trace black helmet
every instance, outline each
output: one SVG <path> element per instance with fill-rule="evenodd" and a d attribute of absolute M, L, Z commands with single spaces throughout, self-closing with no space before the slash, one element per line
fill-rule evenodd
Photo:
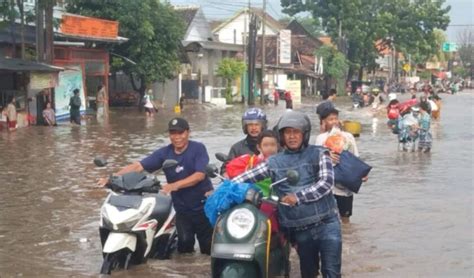
<path fill-rule="evenodd" d="M 250 108 L 245 111 L 245 112 L 242 117 L 242 127 L 244 134 L 247 134 L 247 127 L 246 129 L 247 124 L 252 123 L 260 123 L 262 126 L 262 131 L 266 129 L 267 125 L 267 121 L 266 114 L 259 108 Z"/>
<path fill-rule="evenodd" d="M 303 147 L 307 147 L 309 143 L 310 136 L 311 130 L 311 123 L 309 118 L 305 113 L 289 110 L 282 115 L 277 124 L 276 128 L 278 132 L 280 144 L 283 147 L 285 143 L 283 137 L 283 129 L 289 127 L 301 130 L 303 133 Z"/>

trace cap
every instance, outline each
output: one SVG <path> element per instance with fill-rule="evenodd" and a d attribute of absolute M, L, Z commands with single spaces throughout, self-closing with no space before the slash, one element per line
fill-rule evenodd
<path fill-rule="evenodd" d="M 168 131 L 182 131 L 189 130 L 189 125 L 187 121 L 185 119 L 177 117 L 178 118 L 174 118 L 168 122 Z"/>

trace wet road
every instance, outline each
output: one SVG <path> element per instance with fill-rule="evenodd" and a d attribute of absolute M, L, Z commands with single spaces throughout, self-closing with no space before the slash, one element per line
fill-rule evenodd
<path fill-rule="evenodd" d="M 442 95 L 444 103 L 440 121 L 432 125 L 434 140 L 432 154 L 406 153 L 397 152 L 396 138 L 386 128 L 384 115 L 375 120 L 367 110 L 350 111 L 348 103 L 338 99 L 337 106 L 342 109 L 341 118 L 362 121 L 364 133 L 357 139 L 362 158 L 374 167 L 369 180 L 355 197 L 352 223 L 343 227 L 344 242 L 343 251 L 343 273 L 345 277 L 473 277 L 473 156 L 474 128 L 473 123 L 474 91 L 453 96 Z M 99 123 L 91 118 L 83 127 L 61 126 L 56 128 L 36 127 L 21 129 L 14 133 L 0 132 L 0 277 L 53 277 L 74 276 L 98 277 L 101 261 L 101 252 L 98 236 L 99 210 L 106 192 L 95 187 L 96 179 L 144 156 L 153 150 L 169 143 L 165 132 L 167 120 L 173 115 L 160 113 L 151 120 L 131 109 L 115 109 L 112 113 L 109 121 Z M 205 106 L 196 106 L 184 111 L 183 116 L 189 119 L 192 131 L 192 138 L 205 143 L 212 158 L 215 152 L 227 152 L 231 144 L 242 137 L 240 117 L 244 108 L 212 109 Z M 209 277 L 209 258 L 201 255 L 181 256 L 175 255 L 171 261 L 150 261 L 133 269 L 114 273 L 113 277 Z M 312 101 L 308 99 L 300 109 L 310 114 L 314 123 L 312 142 L 319 129 Z M 98 169 L 91 162 L 96 154 L 105 154 L 111 163 L 108 169 Z M 266 107 L 272 127 L 284 109 L 282 103 L 279 108 Z M 298 277 L 298 264 L 293 251 L 293 277 Z"/>

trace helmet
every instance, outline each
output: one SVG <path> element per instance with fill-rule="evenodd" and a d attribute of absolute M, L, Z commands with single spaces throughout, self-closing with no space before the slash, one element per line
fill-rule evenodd
<path fill-rule="evenodd" d="M 276 129 L 277 127 L 280 143 L 280 145 L 284 146 L 285 142 L 284 142 L 282 133 L 284 128 L 288 128 L 289 127 L 298 129 L 303 132 L 303 146 L 308 147 L 311 130 L 311 123 L 309 118 L 306 114 L 292 110 L 288 110 L 282 115 L 277 124 Z"/>
<path fill-rule="evenodd" d="M 244 134 L 247 134 L 247 127 L 246 129 L 247 124 L 252 123 L 260 123 L 262 126 L 262 130 L 265 130 L 267 127 L 267 121 L 266 114 L 259 108 L 248 108 L 244 113 L 242 117 L 242 127 Z"/>

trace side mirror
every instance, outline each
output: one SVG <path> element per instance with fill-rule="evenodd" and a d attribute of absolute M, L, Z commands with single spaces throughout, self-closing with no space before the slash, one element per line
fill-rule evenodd
<path fill-rule="evenodd" d="M 108 164 L 107 160 L 104 157 L 100 156 L 96 156 L 93 161 L 96 166 L 100 167 L 104 167 Z"/>
<path fill-rule="evenodd" d="M 299 173 L 297 171 L 293 170 L 288 170 L 286 174 L 287 180 L 291 185 L 294 185 L 298 183 L 299 179 Z"/>
<path fill-rule="evenodd" d="M 225 162 L 229 160 L 229 159 L 228 155 L 226 155 L 222 153 L 216 153 L 215 155 L 216 159 L 217 159 L 222 162 Z"/>
<path fill-rule="evenodd" d="M 206 167 L 206 172 L 207 176 L 211 177 L 212 178 L 216 178 L 219 171 L 216 165 L 212 164 L 208 164 Z"/>
<path fill-rule="evenodd" d="M 163 169 L 170 168 L 174 167 L 178 165 L 178 161 L 172 159 L 168 159 L 164 161 L 162 167 Z"/>

